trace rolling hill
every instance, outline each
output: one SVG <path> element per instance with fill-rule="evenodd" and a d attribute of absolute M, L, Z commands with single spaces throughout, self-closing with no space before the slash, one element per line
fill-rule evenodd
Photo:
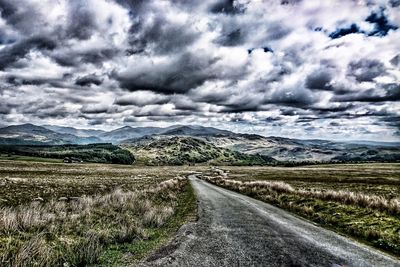
<path fill-rule="evenodd" d="M 127 126 L 108 132 L 99 135 L 98 137 L 105 141 L 116 143 L 120 143 L 130 139 L 137 139 L 146 136 L 164 135 L 165 136 L 190 136 L 194 137 L 199 136 L 199 137 L 214 136 L 228 136 L 235 135 L 235 133 L 226 130 L 222 130 L 211 127 L 206 127 L 194 125 L 190 126 L 182 125 L 175 125 L 177 126 L 166 127 L 168 128 L 152 127 L 133 127 Z"/>
<path fill-rule="evenodd" d="M 138 163 L 149 165 L 177 165 L 203 163 L 213 164 L 238 165 L 259 165 L 274 164 L 276 161 L 272 158 L 267 156 L 253 155 L 247 155 L 239 152 L 224 148 L 221 148 L 201 139 L 187 136 L 155 136 L 151 137 L 145 137 L 135 140 L 130 143 L 125 143 L 120 146 L 130 151 L 135 157 Z"/>
<path fill-rule="evenodd" d="M 166 129 L 162 128 L 156 127 L 136 127 L 124 126 L 126 127 L 119 128 L 99 135 L 99 139 L 100 138 L 104 141 L 115 143 L 118 143 L 122 141 L 127 139 L 140 138 L 147 135 L 153 135 L 161 133 L 161 132 Z"/>
<path fill-rule="evenodd" d="M 96 137 L 106 132 L 101 130 L 85 129 L 79 129 L 71 127 L 56 126 L 50 125 L 44 125 L 41 127 L 43 127 L 52 131 L 63 134 L 70 134 L 74 135 L 78 137 Z"/>
<path fill-rule="evenodd" d="M 400 146 L 395 146 L 391 143 L 383 143 L 371 145 L 354 143 L 336 142 L 316 139 L 312 140 L 307 140 L 293 139 L 278 137 L 266 137 L 254 135 L 238 135 L 226 137 L 209 137 L 204 139 L 212 143 L 216 146 L 226 148 L 246 154 L 258 154 L 272 157 L 280 161 L 301 162 L 319 162 L 342 161 L 346 162 L 353 161 L 371 161 L 387 162 L 400 161 Z"/>
<path fill-rule="evenodd" d="M 55 132 L 44 127 L 31 124 L 23 124 L 21 125 L 14 125 L 2 128 L 0 128 L 0 144 L 7 145 L 50 145 L 73 144 L 83 144 L 98 143 L 102 141 L 96 137 L 79 137 L 72 134 Z"/>
<path fill-rule="evenodd" d="M 395 162 L 400 161 L 400 143 L 375 142 L 367 141 L 337 142 L 317 139 L 305 140 L 271 136 L 267 137 L 254 134 L 241 134 L 215 128 L 195 125 L 176 125 L 165 128 L 155 127 L 133 127 L 127 126 L 107 132 L 89 129 L 78 129 L 71 127 L 49 126 L 42 127 L 31 124 L 24 124 L 0 128 L 0 145 L 52 145 L 75 144 L 110 143 L 117 145 L 128 145 L 144 155 L 145 161 L 157 164 L 191 162 L 222 162 L 226 161 L 230 164 L 237 159 L 237 155 L 261 156 L 267 159 L 275 159 L 282 162 L 335 162 L 366 161 Z M 229 153 L 240 153 L 229 157 L 221 157 L 225 152 Z M 152 159 L 152 153 L 159 156 Z M 147 153 L 144 148 L 151 151 Z M 206 155 L 204 159 L 200 154 Z M 188 153 L 184 149 L 190 149 Z M 165 145 L 165 149 L 160 148 Z"/>

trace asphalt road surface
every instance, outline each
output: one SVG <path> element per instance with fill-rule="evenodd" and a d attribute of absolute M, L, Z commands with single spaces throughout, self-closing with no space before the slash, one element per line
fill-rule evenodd
<path fill-rule="evenodd" d="M 210 184 L 191 175 L 190 179 L 198 197 L 199 211 L 199 217 L 197 222 L 190 223 L 181 228 L 174 240 L 164 247 L 151 255 L 143 265 L 148 266 L 364 266 L 375 266 L 379 267 L 394 266 L 400 266 L 400 262 L 393 258 L 373 249 L 315 225 L 276 207 L 248 197 Z"/>

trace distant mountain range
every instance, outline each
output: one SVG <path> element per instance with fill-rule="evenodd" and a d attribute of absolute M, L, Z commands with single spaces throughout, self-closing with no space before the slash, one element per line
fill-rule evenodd
<path fill-rule="evenodd" d="M 80 137 L 89 137 L 98 136 L 101 134 L 105 133 L 106 132 L 101 130 L 85 129 L 78 129 L 71 127 L 54 126 L 50 125 L 45 125 L 41 126 L 52 131 L 63 134 L 69 134 L 74 135 Z"/>
<path fill-rule="evenodd" d="M 71 127 L 64 127 L 48 125 L 38 126 L 31 124 L 23 124 L 0 128 L 0 145 L 51 145 L 74 144 L 109 143 L 118 144 L 133 151 L 139 151 L 150 150 L 159 155 L 158 159 L 167 157 L 166 151 L 171 151 L 179 161 L 185 160 L 178 153 L 180 147 L 186 148 L 190 147 L 191 153 L 185 153 L 185 158 L 200 152 L 204 154 L 207 147 L 212 151 L 211 155 L 215 155 L 217 160 L 228 160 L 222 156 L 225 152 L 227 156 L 231 151 L 247 155 L 261 156 L 265 159 L 271 160 L 290 161 L 400 161 L 400 142 L 377 142 L 365 141 L 337 142 L 325 140 L 304 140 L 270 136 L 266 137 L 253 134 L 242 134 L 210 127 L 187 125 L 177 125 L 165 128 L 155 127 L 133 127 L 127 126 L 111 131 L 105 131 L 89 129 L 78 129 Z M 238 155 L 231 154 L 230 159 Z M 163 146 L 171 148 L 165 150 Z M 176 159 L 168 159 L 169 162 Z"/>
<path fill-rule="evenodd" d="M 100 139 L 94 136 L 78 136 L 67 132 L 64 127 L 60 127 L 59 131 L 52 130 L 45 127 L 33 125 L 34 124 L 24 124 L 18 125 L 8 126 L 0 129 L 0 144 L 13 145 L 44 145 L 42 144 L 50 145 L 73 144 L 84 144 L 97 143 L 102 142 Z"/>
<path fill-rule="evenodd" d="M 31 124 L 24 124 L 20 125 L 14 125 L 0 128 L 0 144 L 6 144 L 15 145 L 19 144 L 32 145 L 46 144 L 47 145 L 72 144 L 84 144 L 106 142 L 117 144 L 148 136 L 160 135 L 169 136 L 181 135 L 186 136 L 196 136 L 200 137 L 217 136 L 227 136 L 236 135 L 235 133 L 210 127 L 194 126 L 188 126 L 178 125 L 165 128 L 155 127 L 133 127 L 127 126 L 110 131 L 105 131 L 89 129 L 78 129 L 71 127 L 67 127 L 47 125 L 39 126 Z"/>

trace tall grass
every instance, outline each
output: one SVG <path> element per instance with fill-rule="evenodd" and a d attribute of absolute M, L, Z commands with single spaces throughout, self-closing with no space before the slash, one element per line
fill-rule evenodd
<path fill-rule="evenodd" d="M 137 191 L 125 191 L 118 189 L 108 194 L 103 195 L 87 196 L 61 201 L 52 200 L 44 203 L 36 202 L 16 207 L 4 207 L 0 209 L 0 266 L 80 266 L 95 263 L 105 246 L 118 243 L 130 242 L 136 239 L 143 239 L 147 238 L 145 229 L 151 227 L 158 227 L 162 225 L 174 214 L 175 202 L 177 195 L 187 183 L 186 178 L 175 178 L 161 183 L 147 190 Z"/>
<path fill-rule="evenodd" d="M 311 190 L 297 189 L 293 188 L 290 184 L 280 181 L 237 181 L 225 178 L 226 176 L 219 175 L 217 176 L 204 176 L 203 179 L 214 184 L 240 192 L 255 193 L 282 193 L 295 194 L 302 197 L 312 198 L 330 201 L 335 201 L 344 204 L 358 206 L 364 208 L 368 208 L 384 212 L 395 215 L 400 214 L 400 198 L 396 198 L 388 199 L 382 196 L 342 190 L 325 190 L 309 189 Z"/>

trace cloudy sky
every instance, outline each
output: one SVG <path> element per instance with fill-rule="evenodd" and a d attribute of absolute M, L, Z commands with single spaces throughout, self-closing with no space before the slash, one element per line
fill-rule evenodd
<path fill-rule="evenodd" d="M 244 132 L 306 138 L 400 140 L 400 0 L 236 0 L 9 0 L 0 0 L 0 125 L 26 123 L 53 124 L 86 128 L 112 129 L 126 125 L 137 126 L 168 126 L 172 124 L 199 124 Z"/>

